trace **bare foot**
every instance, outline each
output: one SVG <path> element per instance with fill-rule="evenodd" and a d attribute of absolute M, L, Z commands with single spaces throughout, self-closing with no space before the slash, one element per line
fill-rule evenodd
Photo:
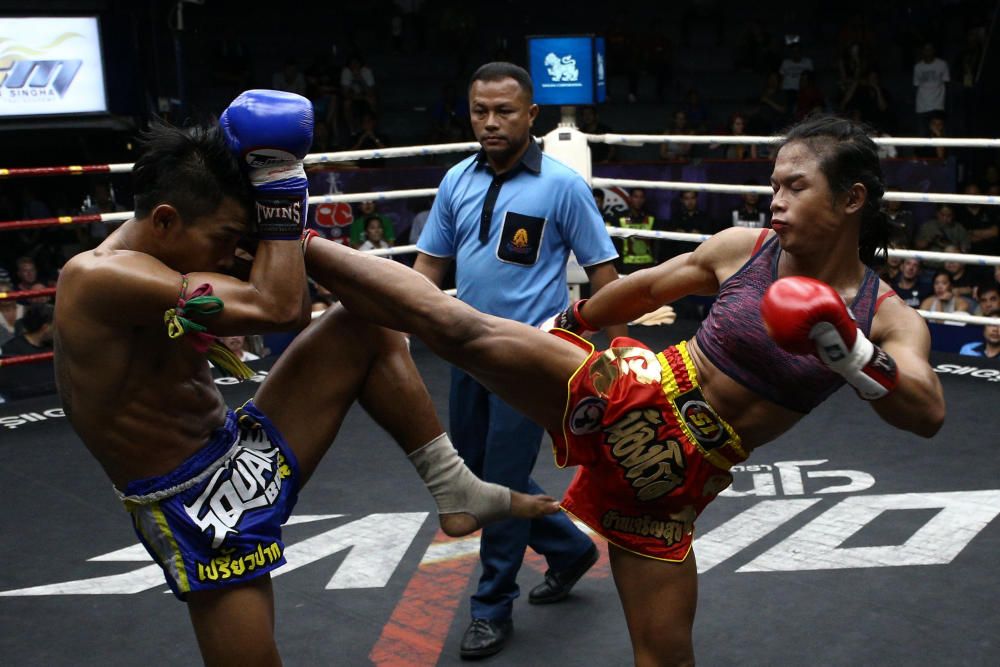
<path fill-rule="evenodd" d="M 509 515 L 494 520 L 513 517 L 533 519 L 559 511 L 559 501 L 547 495 L 532 495 L 511 491 L 511 502 Z M 479 521 L 474 515 L 464 512 L 439 514 L 439 523 L 443 532 L 450 537 L 459 537 L 467 535 L 482 527 Z"/>

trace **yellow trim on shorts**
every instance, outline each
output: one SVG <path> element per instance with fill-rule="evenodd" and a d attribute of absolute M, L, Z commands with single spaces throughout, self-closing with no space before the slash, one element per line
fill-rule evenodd
<path fill-rule="evenodd" d="M 694 528 L 692 528 L 691 539 L 688 545 L 688 548 L 683 557 L 679 559 L 673 559 L 654 556 L 640 552 L 622 545 L 616 541 L 609 538 L 599 530 L 585 520 L 577 516 L 560 504 L 560 508 L 568 515 L 587 526 L 592 532 L 598 535 L 607 542 L 623 550 L 641 557 L 662 562 L 675 563 L 683 563 L 692 552 L 694 541 Z"/>
<path fill-rule="evenodd" d="M 155 520 L 163 535 L 167 538 L 172 552 L 172 556 L 178 575 L 178 587 L 181 593 L 186 593 L 190 591 L 190 587 L 182 555 L 170 528 L 165 516 L 160 508 L 159 502 L 153 504 L 150 508 Z"/>
<path fill-rule="evenodd" d="M 572 385 L 575 378 L 588 363 L 596 347 L 588 340 L 571 332 L 564 329 L 558 330 L 578 339 L 584 343 L 590 348 L 582 362 L 580 364 L 567 380 L 566 385 L 566 393 L 564 403 L 564 412 L 561 421 L 560 428 L 562 433 L 565 450 L 565 460 L 561 461 L 558 458 L 558 451 L 556 443 L 553 441 L 553 456 L 556 467 L 561 469 L 566 467 L 569 459 L 569 445 L 570 441 L 566 429 L 567 419 L 571 408 L 570 403 L 572 396 Z"/>
<path fill-rule="evenodd" d="M 741 438 L 729 424 L 709 405 L 709 407 L 728 436 L 726 443 L 714 450 L 705 450 L 698 439 L 688 426 L 680 412 L 675 400 L 680 394 L 677 380 L 674 371 L 665 355 L 661 352 L 656 355 L 661 365 L 661 385 L 675 417 L 676 422 L 690 442 L 709 463 L 723 470 L 728 470 L 738 462 L 731 461 L 719 451 L 723 449 L 729 449 L 744 461 L 748 456 L 741 444 Z M 675 346 L 682 359 L 692 387 L 700 389 L 696 370 L 685 340 Z"/>

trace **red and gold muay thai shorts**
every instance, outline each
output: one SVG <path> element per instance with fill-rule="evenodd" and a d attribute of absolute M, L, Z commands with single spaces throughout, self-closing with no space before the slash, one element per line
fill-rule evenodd
<path fill-rule="evenodd" d="M 615 338 L 608 350 L 598 351 L 588 342 L 560 329 L 551 332 L 591 352 L 569 380 L 562 433 L 551 432 L 556 463 L 558 467 L 579 466 L 561 506 L 614 545 L 644 556 L 669 561 L 683 561 L 691 550 L 695 519 L 713 498 L 732 483 L 730 467 L 747 459 L 738 434 L 710 407 L 699 389 L 695 368 L 684 341 L 656 355 L 640 342 L 626 337 Z"/>

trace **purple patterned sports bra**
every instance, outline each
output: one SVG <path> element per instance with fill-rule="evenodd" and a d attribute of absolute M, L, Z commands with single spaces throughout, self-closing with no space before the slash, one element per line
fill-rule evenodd
<path fill-rule="evenodd" d="M 814 356 L 791 354 L 778 347 L 766 333 L 760 313 L 760 304 L 765 290 L 777 279 L 780 250 L 776 237 L 772 237 L 734 274 L 724 282 L 708 315 L 696 333 L 698 346 L 708 359 L 726 375 L 755 393 L 777 404 L 798 412 L 807 413 L 836 391 L 845 381 Z M 854 300 L 849 307 L 864 335 L 869 336 L 877 302 L 879 281 L 873 270 L 867 268 Z"/>

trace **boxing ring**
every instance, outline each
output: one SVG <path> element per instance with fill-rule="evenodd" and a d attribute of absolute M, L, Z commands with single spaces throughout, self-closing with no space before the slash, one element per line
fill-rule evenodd
<path fill-rule="evenodd" d="M 734 469 L 735 482 L 700 517 L 696 542 L 700 588 L 694 650 L 704 665 L 1000 664 L 1000 613 L 988 592 L 1000 586 L 995 554 L 1000 551 L 1000 457 L 994 452 L 1000 361 L 935 352 L 930 359 L 944 386 L 949 412 L 941 432 L 930 441 L 891 428 L 844 388 L 787 433 Z M 288 564 L 274 576 L 277 641 L 286 665 L 455 665 L 478 568 L 478 537 L 448 539 L 438 532 L 431 499 L 402 453 L 356 406 L 301 497 L 285 530 Z M 4 513 L 0 513 L 4 557 L 0 580 L 0 654 L 9 665 L 72 665 L 200 664 L 188 618 L 142 550 L 106 477 L 71 430 L 54 395 L 0 405 Z M 601 559 L 561 605 L 536 606 L 516 601 L 515 640 L 489 662 L 498 665 L 631 665 L 628 635 L 602 541 Z M 447 415 L 449 368 L 416 340 L 411 351 L 442 417 Z M 312 155 L 309 164 L 477 150 L 478 143 Z M 770 187 L 590 178 L 593 187 L 635 187 L 770 194 Z M 633 328 L 632 334 L 657 349 L 692 336 L 697 322 L 679 321 L 669 327 Z M 641 141 L 763 143 L 774 138 L 602 135 L 583 138 L 620 144 Z M 0 171 L 0 178 L 129 172 L 130 164 Z M 231 406 L 250 397 L 274 360 L 249 362 L 258 374 L 242 385 L 221 376 L 215 381 Z M 430 196 L 432 188 L 310 196 L 312 204 Z M 0 223 L 0 230 L 127 220 L 130 212 Z M 554 496 L 566 488 L 573 470 L 558 470 L 543 450 L 534 478 Z M 893 191 L 886 199 L 999 205 L 995 197 Z M 1000 265 L 999 257 L 890 250 L 894 256 Z M 546 564 L 530 552 L 518 578 L 523 589 L 538 583 Z M 699 243 L 705 235 L 611 229 L 611 233 Z M 922 312 L 927 319 L 1000 324 L 998 319 Z M 893 138 L 893 145 L 929 144 L 930 140 Z M 380 255 L 413 252 L 413 245 L 379 251 Z M 951 140 L 961 145 L 994 146 L 983 140 Z M 32 292 L 0 295 L 4 299 L 42 294 Z"/>

